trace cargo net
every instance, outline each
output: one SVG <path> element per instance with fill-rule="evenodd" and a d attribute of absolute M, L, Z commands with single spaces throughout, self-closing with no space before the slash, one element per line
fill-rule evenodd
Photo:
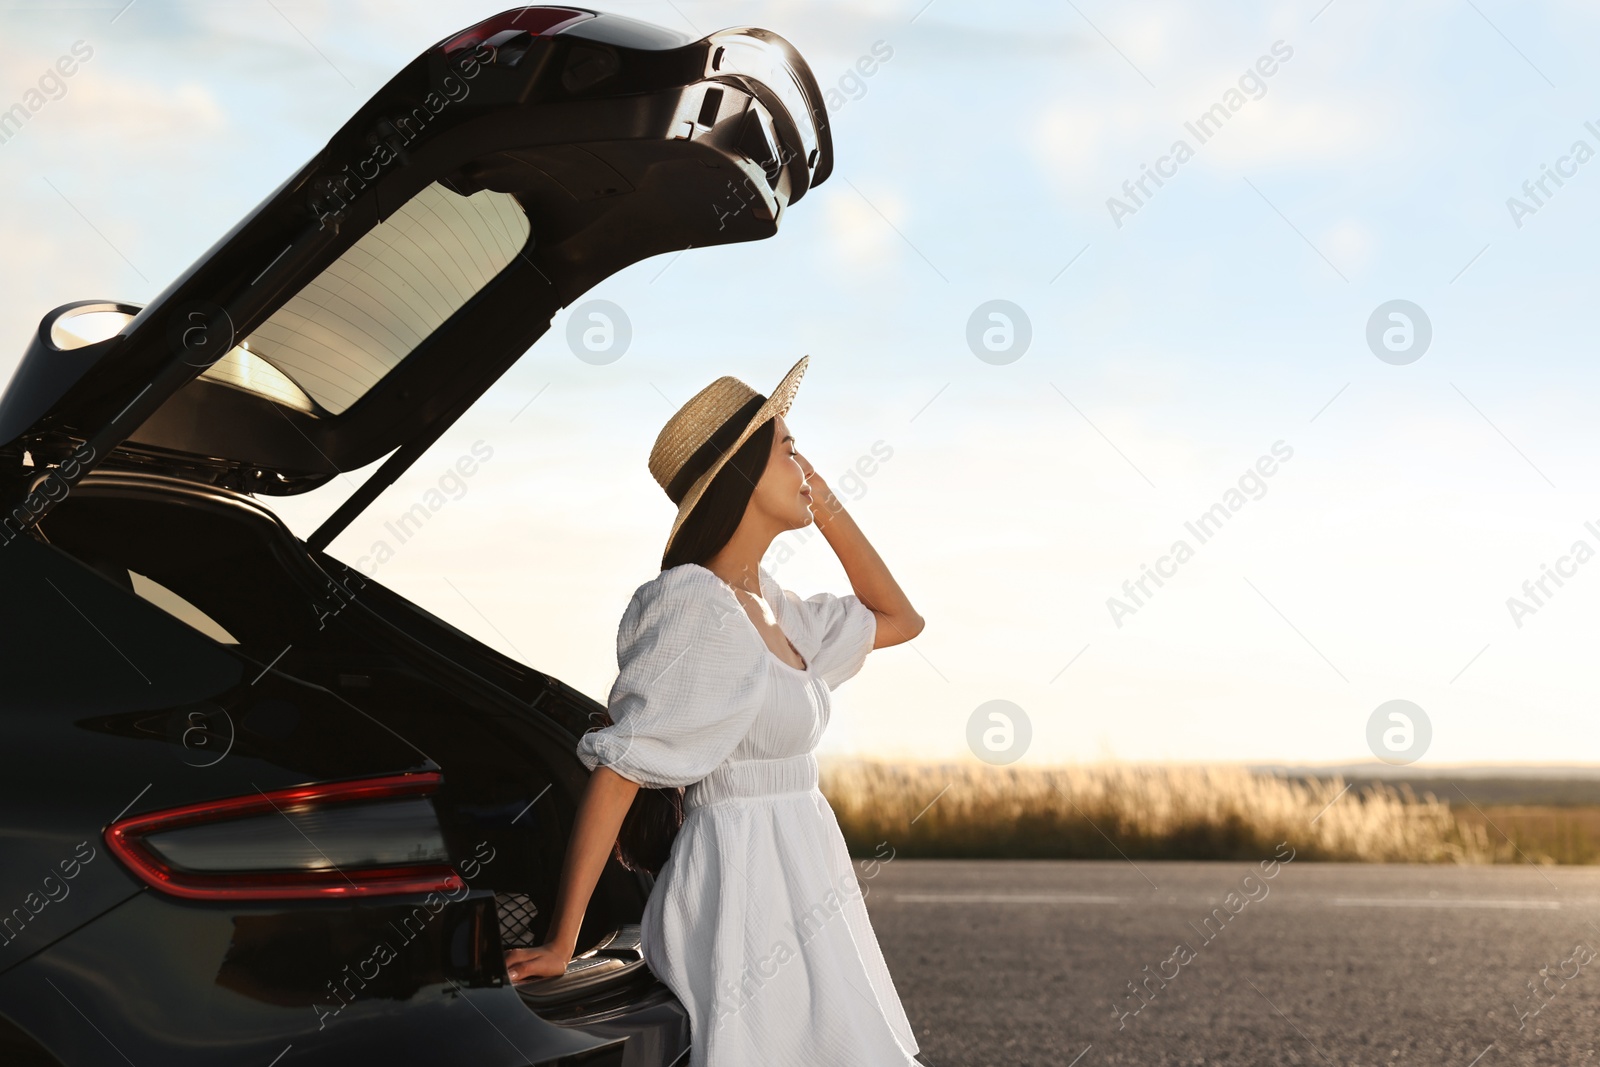
<path fill-rule="evenodd" d="M 533 948 L 539 944 L 533 933 L 533 921 L 538 912 L 529 895 L 522 893 L 496 893 L 495 898 L 501 944 L 505 948 Z"/>

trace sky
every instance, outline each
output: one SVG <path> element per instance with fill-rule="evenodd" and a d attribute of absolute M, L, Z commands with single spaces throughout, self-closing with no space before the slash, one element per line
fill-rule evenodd
<path fill-rule="evenodd" d="M 675 509 L 645 467 L 651 442 L 678 405 L 724 373 L 766 393 L 802 354 L 812 359 L 788 419 L 800 450 L 832 484 L 928 625 L 915 641 L 877 651 L 835 695 L 823 754 L 1030 764 L 1106 760 L 1470 763 L 1600 761 L 1599 681 L 1591 665 L 1600 603 L 1600 375 L 1592 340 L 1600 195 L 1600 87 L 1591 57 L 1600 11 L 1576 2 L 1417 2 L 980 4 L 974 1 L 639 2 L 591 5 L 699 36 L 736 24 L 768 27 L 795 43 L 830 96 L 837 166 L 767 240 L 650 258 L 585 293 L 623 309 L 632 335 L 610 363 L 583 359 L 567 342 L 571 310 L 330 548 L 353 566 L 384 539 L 395 551 L 371 576 L 495 648 L 603 700 L 614 676 L 616 624 L 634 589 L 654 576 Z M 398 69 L 436 41 L 501 9 L 496 3 L 114 2 L 0 4 L 0 108 L 43 101 L 0 147 L 0 373 L 8 376 L 45 311 L 73 299 L 149 300 L 302 164 Z M 808 528 L 775 540 L 767 567 L 800 596 L 851 589 L 827 542 Z M 304 537 L 360 483 L 369 467 L 272 507 Z M 400 543 L 387 528 L 473 451 L 487 455 L 414 536 Z"/>

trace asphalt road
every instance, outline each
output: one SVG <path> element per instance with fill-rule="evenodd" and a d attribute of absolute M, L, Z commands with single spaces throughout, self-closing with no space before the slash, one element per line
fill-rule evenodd
<path fill-rule="evenodd" d="M 1286 1064 L 1576 1067 L 1600 1062 L 1600 869 L 1280 863 L 1270 880 L 1252 863 L 957 861 L 892 859 L 875 867 L 858 860 L 857 871 L 879 941 L 923 1051 L 935 1067 L 1097 1067 L 1104 1064 Z M 1142 981 L 1147 993 L 1137 998 L 1128 985 Z"/>

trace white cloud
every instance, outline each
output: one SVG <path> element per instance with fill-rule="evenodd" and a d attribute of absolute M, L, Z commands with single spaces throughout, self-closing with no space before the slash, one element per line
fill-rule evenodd
<path fill-rule="evenodd" d="M 1053 101 L 1043 110 L 1037 119 L 1032 147 L 1049 172 L 1074 184 L 1085 180 L 1100 181 L 1102 173 L 1130 158 L 1130 149 L 1142 139 L 1152 145 L 1162 143 L 1141 136 L 1143 131 L 1154 126 L 1148 109 L 1123 98 L 1108 102 L 1080 97 Z"/>
<path fill-rule="evenodd" d="M 1031 149 L 1061 188 L 1073 194 L 1115 195 L 1123 178 L 1138 178 L 1142 164 L 1151 164 L 1181 138 L 1195 149 L 1195 157 L 1184 166 L 1217 167 L 1233 171 L 1264 166 L 1354 166 L 1388 149 L 1396 109 L 1390 101 L 1285 101 L 1268 94 L 1257 100 L 1251 99 L 1202 145 L 1184 125 L 1220 100 L 1224 85 L 1212 96 L 1193 95 L 1181 110 L 1137 103 L 1125 96 L 1109 101 L 1080 97 L 1053 100 L 1037 115 Z"/>
<path fill-rule="evenodd" d="M 829 240 L 841 263 L 857 271 L 887 265 L 899 254 L 896 246 L 902 241 L 895 229 L 903 231 L 908 213 L 904 201 L 895 193 L 873 191 L 870 203 L 852 189 L 843 188 L 826 201 Z"/>
<path fill-rule="evenodd" d="M 144 148 L 153 153 L 169 146 L 152 144 L 152 138 L 197 137 L 223 130 L 227 123 L 226 111 L 207 87 L 193 83 L 168 86 L 154 82 L 119 79 L 87 78 L 73 85 L 63 103 L 61 115 L 51 117 L 66 128 L 57 130 L 52 139 L 76 147 L 103 145 L 109 138 L 119 142 L 119 156 L 126 158 L 128 149 Z"/>
<path fill-rule="evenodd" d="M 1346 276 L 1352 276 L 1362 272 L 1370 260 L 1376 239 L 1370 228 L 1353 219 L 1346 218 L 1339 221 L 1326 231 L 1318 244 Z"/>
<path fill-rule="evenodd" d="M 1291 101 L 1269 91 L 1263 98 L 1248 102 L 1218 135 L 1201 147 L 1199 155 L 1232 169 L 1266 165 L 1325 165 L 1333 161 L 1352 166 L 1368 159 L 1390 142 L 1397 112 L 1395 100 L 1329 100 Z M 1211 104 L 1197 102 L 1193 113 L 1198 115 Z"/>

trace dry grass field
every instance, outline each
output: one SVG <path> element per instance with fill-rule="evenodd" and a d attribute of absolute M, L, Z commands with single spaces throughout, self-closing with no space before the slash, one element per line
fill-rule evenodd
<path fill-rule="evenodd" d="M 1600 864 L 1600 807 L 1590 806 L 1573 807 L 1544 805 L 1505 805 L 1457 811 L 1458 825 L 1489 838 L 1510 839 L 1520 852 L 1516 859 L 1543 863 L 1578 864 Z"/>
<path fill-rule="evenodd" d="M 1016 768 L 971 763 L 911 764 L 835 760 L 823 762 L 820 787 L 832 806 L 853 855 L 943 858 L 1026 858 L 1256 860 L 1286 840 L 1302 859 L 1354 862 L 1500 863 L 1581 864 L 1600 862 L 1600 807 L 1589 805 L 1475 805 L 1464 797 L 1414 791 L 1406 784 L 1285 778 L 1228 766 L 1119 764 Z"/>

